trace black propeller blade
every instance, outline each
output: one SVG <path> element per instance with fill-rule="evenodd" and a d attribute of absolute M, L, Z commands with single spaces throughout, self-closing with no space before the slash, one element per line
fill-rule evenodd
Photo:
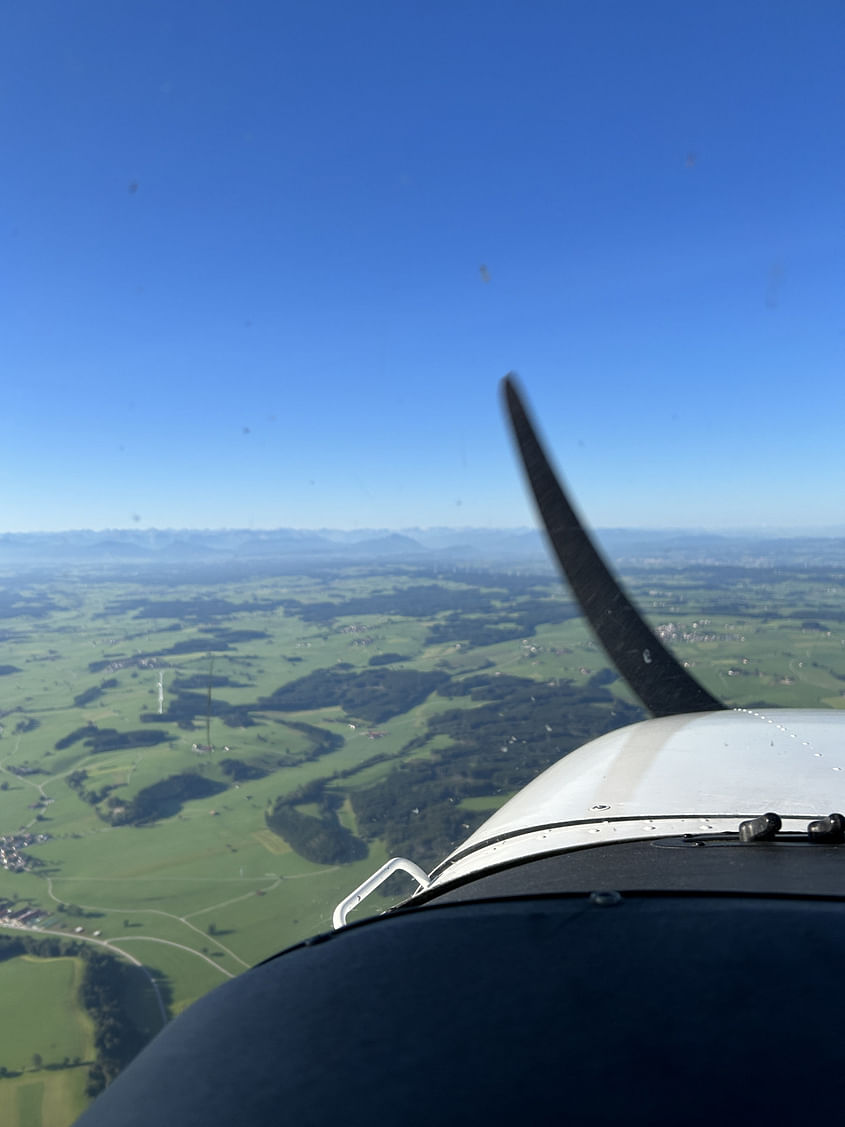
<path fill-rule="evenodd" d="M 513 375 L 508 375 L 502 383 L 507 410 L 526 474 L 550 542 L 580 606 L 603 647 L 621 675 L 649 711 L 655 716 L 720 710 L 726 707 L 699 684 L 663 645 L 643 619 L 607 566 L 581 523 L 549 463 L 518 392 Z"/>

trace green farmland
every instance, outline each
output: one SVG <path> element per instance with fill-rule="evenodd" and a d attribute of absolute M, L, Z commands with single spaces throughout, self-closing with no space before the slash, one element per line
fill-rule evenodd
<path fill-rule="evenodd" d="M 332 907 L 389 856 L 401 852 L 430 867 L 541 769 L 590 737 L 643 716 L 556 582 L 547 574 L 391 568 L 342 568 L 320 575 L 203 580 L 202 573 L 164 582 L 84 570 L 22 581 L 9 575 L 0 682 L 0 828 L 12 861 L 0 869 L 0 908 L 8 935 L 20 931 L 63 936 L 146 968 L 133 1005 L 147 1034 L 209 990 L 291 943 L 330 927 Z M 629 572 L 627 582 L 654 627 L 707 688 L 733 705 L 839 707 L 845 705 L 845 600 L 837 571 L 651 567 Z M 23 957 L 0 962 L 0 1066 L 22 1075 L 0 1081 L 0 1122 L 66 1123 L 50 1108 L 85 1104 L 84 1068 L 50 1072 L 33 1064 L 92 1057 L 90 1021 L 78 1004 L 77 960 Z M 389 901 L 374 896 L 367 910 L 380 911 Z"/>
<path fill-rule="evenodd" d="M 82 967 L 80 960 L 72 958 L 37 958 L 25 955 L 0 962 L 0 996 L 8 1013 L 15 1016 L 0 1026 L 0 1059 L 9 1070 L 22 1071 L 33 1066 L 33 1057 L 41 1057 L 45 1063 L 57 1063 L 63 1060 L 90 1060 L 93 1056 L 93 1023 L 75 1001 L 81 983 Z"/>
<path fill-rule="evenodd" d="M 94 1058 L 93 1023 L 78 1000 L 82 971 L 81 960 L 74 958 L 36 958 L 26 955 L 0 962 L 0 996 L 5 1017 L 0 1027 L 0 1057 L 7 1071 L 21 1075 L 0 1079 L 0 1122 L 28 1127 L 62 1127 L 85 1107 L 86 1067 Z"/>
<path fill-rule="evenodd" d="M 89 1102 L 85 1094 L 86 1072 L 84 1066 L 50 1073 L 44 1071 L 27 1073 L 17 1078 L 0 1080 L 0 1121 L 13 1127 L 66 1127 L 82 1112 Z"/>

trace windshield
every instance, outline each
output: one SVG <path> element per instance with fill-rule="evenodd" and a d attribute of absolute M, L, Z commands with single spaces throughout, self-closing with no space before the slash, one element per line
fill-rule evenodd
<path fill-rule="evenodd" d="M 841 421 L 843 354 L 843 12 L 840 4 L 561 4 L 341 5 L 89 3 L 81 7 L 38 0 L 5 12 L 0 47 L 4 150 L 2 306 L 4 388 L 0 554 L 0 1120 L 67 1125 L 160 1027 L 199 996 L 276 951 L 330 926 L 333 906 L 391 855 L 405 855 L 429 871 L 535 774 L 590 738 L 646 715 L 598 647 L 547 556 L 502 417 L 497 381 L 515 369 L 575 497 L 653 628 L 713 695 L 731 704 L 839 708 L 845 691 Z M 382 910 L 413 887 L 396 876 L 367 908 Z"/>

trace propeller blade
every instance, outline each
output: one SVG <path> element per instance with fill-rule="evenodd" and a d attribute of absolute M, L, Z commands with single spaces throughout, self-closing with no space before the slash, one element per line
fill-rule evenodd
<path fill-rule="evenodd" d="M 718 710 L 727 707 L 703 688 L 664 646 L 641 616 L 609 569 L 581 522 L 547 459 L 511 374 L 502 381 L 506 407 L 525 471 L 549 540 L 578 603 L 605 651 L 621 675 L 646 708 L 655 716 L 662 716 Z"/>

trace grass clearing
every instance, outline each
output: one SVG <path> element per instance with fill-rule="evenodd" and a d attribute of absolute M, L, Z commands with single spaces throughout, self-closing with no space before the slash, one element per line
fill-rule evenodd
<path fill-rule="evenodd" d="M 32 1067 L 34 1054 L 38 1054 L 45 1063 L 60 1063 L 66 1058 L 93 1059 L 93 1022 L 77 999 L 84 966 L 81 959 L 68 957 L 42 958 L 23 955 L 0 962 L 0 1064 L 11 1070 L 17 1071 Z"/>
<path fill-rule="evenodd" d="M 291 846 L 272 831 L 268 829 L 253 832 L 252 836 L 270 853 L 277 856 L 291 852 Z"/>
<path fill-rule="evenodd" d="M 0 1079 L 0 1122 L 6 1127 L 69 1127 L 90 1102 L 85 1094 L 87 1079 L 87 1067 L 83 1066 L 57 1071 L 43 1071 L 36 1073 L 27 1073 L 20 1077 Z"/>

